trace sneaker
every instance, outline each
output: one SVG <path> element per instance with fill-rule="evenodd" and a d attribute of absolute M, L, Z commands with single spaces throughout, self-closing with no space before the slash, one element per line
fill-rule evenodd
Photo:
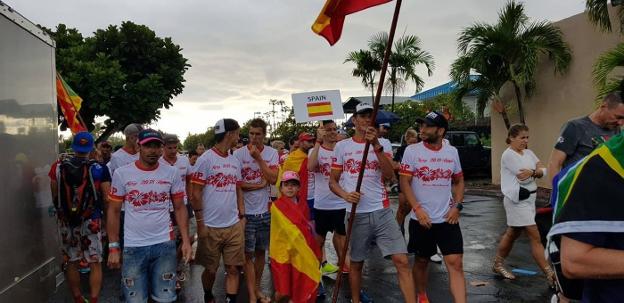
<path fill-rule="evenodd" d="M 326 295 L 326 291 L 322 282 L 323 281 L 320 281 L 317 292 L 317 298 L 320 297 L 325 297 Z"/>
<path fill-rule="evenodd" d="M 443 259 L 441 255 L 442 254 L 437 253 L 429 258 L 433 262 L 437 263 L 441 263 Z"/>
<path fill-rule="evenodd" d="M 324 275 L 332 274 L 336 273 L 339 269 L 337 266 L 327 262 L 325 262 L 322 264 L 321 271 L 322 275 L 326 276 Z"/>
<path fill-rule="evenodd" d="M 374 302 L 372 298 L 372 297 L 369 296 L 364 290 L 360 290 L 360 302 L 365 303 L 372 303 Z"/>

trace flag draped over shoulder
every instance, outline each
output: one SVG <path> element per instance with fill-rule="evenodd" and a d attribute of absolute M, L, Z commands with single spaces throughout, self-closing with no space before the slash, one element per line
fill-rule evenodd
<path fill-rule="evenodd" d="M 274 281 L 275 290 L 283 295 L 288 295 L 294 303 L 311 302 L 316 302 L 317 288 L 321 277 L 320 266 L 320 248 L 314 238 L 311 224 L 297 206 L 299 204 L 306 204 L 305 200 L 296 203 L 287 197 L 281 197 L 271 205 L 271 221 L 269 255 L 271 260 L 270 265 Z"/>
<path fill-rule="evenodd" d="M 82 124 L 78 116 L 78 113 L 81 107 L 82 98 L 77 95 L 62 78 L 58 72 L 56 78 L 57 100 L 68 126 L 73 134 L 75 134 L 82 131 L 86 131 L 86 127 Z"/>
<path fill-rule="evenodd" d="M 327 0 L 321 12 L 312 26 L 312 30 L 317 34 L 322 36 L 327 40 L 330 45 L 334 45 L 340 38 L 344 22 L 345 16 L 374 6 L 389 2 L 392 0 Z"/>
<path fill-rule="evenodd" d="M 291 171 L 295 172 L 299 175 L 300 183 L 300 189 L 298 195 L 298 201 L 302 201 L 306 202 L 308 194 L 307 192 L 308 184 L 308 172 L 307 165 L 308 161 L 307 154 L 299 149 L 297 149 L 288 155 L 288 156 L 282 165 L 279 172 L 277 181 L 276 185 L 278 193 L 278 197 L 281 196 L 280 190 L 281 178 L 283 172 L 287 171 Z M 299 203 L 298 207 L 308 220 L 310 211 L 307 203 Z"/>
<path fill-rule="evenodd" d="M 589 232 L 624 232 L 624 133 L 621 133 L 600 146 L 589 155 L 563 170 L 554 178 L 551 199 L 554 208 L 553 225 L 548 235 L 549 239 L 554 236 L 568 233 Z"/>

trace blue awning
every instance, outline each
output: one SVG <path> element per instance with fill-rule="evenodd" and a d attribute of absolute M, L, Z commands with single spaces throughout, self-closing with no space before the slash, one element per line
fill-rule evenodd
<path fill-rule="evenodd" d="M 458 84 L 452 81 L 447 83 L 446 83 L 427 90 L 416 94 L 409 98 L 416 101 L 425 101 L 433 98 L 440 95 L 450 93 L 454 91 Z M 470 75 L 470 79 L 474 81 L 479 78 L 479 75 Z M 472 96 L 477 94 L 477 90 L 473 90 L 467 95 Z"/>

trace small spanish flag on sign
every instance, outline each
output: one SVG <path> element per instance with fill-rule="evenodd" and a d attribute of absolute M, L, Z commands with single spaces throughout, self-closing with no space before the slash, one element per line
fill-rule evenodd
<path fill-rule="evenodd" d="M 333 115 L 333 111 L 332 109 L 331 102 L 313 102 L 307 104 L 307 108 L 308 116 L 311 117 L 316 117 L 329 115 Z"/>

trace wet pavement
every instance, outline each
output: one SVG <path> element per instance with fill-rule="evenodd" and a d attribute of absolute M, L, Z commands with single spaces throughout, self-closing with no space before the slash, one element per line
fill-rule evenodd
<path fill-rule="evenodd" d="M 548 289 L 546 279 L 532 259 L 527 238 L 523 235 L 515 244 L 507 263 L 509 269 L 517 268 L 537 272 L 535 276 L 519 276 L 513 281 L 502 280 L 492 273 L 491 267 L 498 240 L 505 227 L 505 216 L 500 198 L 468 195 L 465 199 L 465 205 L 460 222 L 464 240 L 464 269 L 466 276 L 468 302 L 548 302 L 552 292 Z M 374 249 L 364 267 L 363 287 L 376 302 L 384 303 L 403 302 L 396 276 L 396 271 L 391 262 L 382 258 L 378 249 Z M 430 263 L 428 295 L 431 302 L 452 302 L 448 285 L 448 276 L 443 264 Z M 203 268 L 193 264 L 190 278 L 178 301 L 183 302 L 203 302 L 203 291 L 201 286 L 200 277 Z M 100 302 L 120 302 L 120 276 L 118 271 L 105 271 L 105 280 Z M 72 302 L 66 285 L 62 284 L 49 303 Z M 224 302 L 223 282 L 224 276 L 222 271 L 218 276 L 214 291 L 217 302 Z M 348 282 L 345 275 L 338 302 L 349 302 L 348 297 L 349 293 Z M 270 271 L 266 268 L 262 284 L 265 293 L 272 293 Z M 328 276 L 323 278 L 329 297 L 318 302 L 329 302 L 335 281 Z M 329 241 L 327 241 L 326 252 L 330 262 L 337 263 L 335 252 Z M 238 302 L 247 302 L 246 287 L 241 279 L 241 293 Z M 87 291 L 87 276 L 83 276 L 83 289 Z M 391 205 L 396 208 L 397 203 L 395 198 Z"/>

